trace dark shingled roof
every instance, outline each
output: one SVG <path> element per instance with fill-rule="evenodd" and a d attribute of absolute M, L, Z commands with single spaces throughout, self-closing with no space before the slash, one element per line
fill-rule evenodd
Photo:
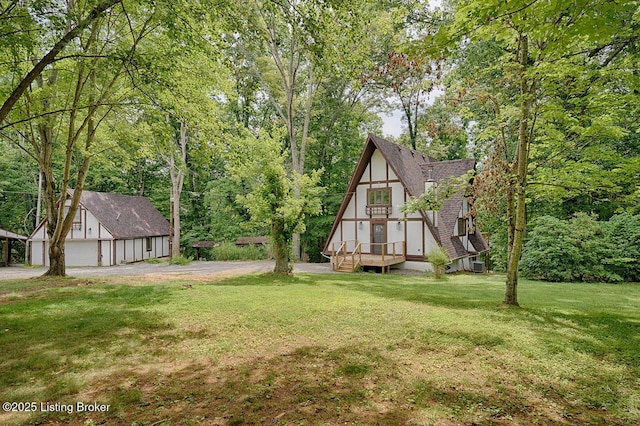
<path fill-rule="evenodd" d="M 469 240 L 472 244 L 478 253 L 484 252 L 489 250 L 489 245 L 480 233 L 479 231 L 474 232 L 476 233 L 469 234 Z"/>
<path fill-rule="evenodd" d="M 445 161 L 439 161 L 420 152 L 395 144 L 377 136 L 369 134 L 363 151 L 338 214 L 330 235 L 335 232 L 337 225 L 347 206 L 364 171 L 366 163 L 376 148 L 381 152 L 394 172 L 401 181 L 411 196 L 417 196 L 425 191 L 425 182 L 429 180 L 429 175 L 434 182 L 445 181 L 454 176 L 458 177 L 475 168 L 475 159 L 469 159 Z M 433 235 L 447 252 L 452 260 L 467 256 L 468 253 L 458 237 L 453 235 L 464 194 L 458 192 L 444 202 L 442 208 L 438 213 L 438 224 L 437 228 L 423 211 L 422 215 Z M 488 250 L 488 246 L 481 235 L 477 232 L 470 240 L 476 250 L 480 252 Z"/>
<path fill-rule="evenodd" d="M 397 176 L 401 179 L 412 196 L 417 196 L 423 192 L 425 179 L 421 170 L 421 165 L 426 163 L 437 162 L 434 158 L 400 145 L 395 144 L 374 135 L 368 135 L 386 159 Z"/>
<path fill-rule="evenodd" d="M 95 216 L 106 229 L 117 239 L 137 238 L 169 235 L 170 231 L 169 223 L 147 198 L 140 196 L 133 196 L 87 191 L 82 191 L 80 203 Z"/>
<path fill-rule="evenodd" d="M 460 192 L 453 195 L 443 203 L 443 205 L 438 214 L 439 221 L 437 231 L 442 247 L 446 250 L 452 260 L 469 255 L 462 244 L 459 237 L 453 235 L 459 214 L 464 195 Z M 442 181 L 446 182 L 450 177 L 458 177 L 475 168 L 475 159 L 464 159 L 462 160 L 456 160 L 433 162 L 422 164 L 421 167 L 425 182 L 428 178 L 429 174 L 429 170 L 431 170 L 431 176 L 433 181 L 438 182 Z"/>

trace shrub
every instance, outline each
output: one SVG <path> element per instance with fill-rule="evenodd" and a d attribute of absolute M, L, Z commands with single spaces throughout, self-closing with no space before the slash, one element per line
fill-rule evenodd
<path fill-rule="evenodd" d="M 269 258 L 269 246 L 259 246 L 251 245 L 243 247 L 236 246 L 234 242 L 225 242 L 212 250 L 213 260 L 220 261 L 252 260 L 263 260 Z"/>
<path fill-rule="evenodd" d="M 637 260 L 640 255 L 640 216 L 622 215 L 614 216 L 607 222 L 599 222 L 594 218 L 583 213 L 579 213 L 569 220 L 561 220 L 548 216 L 541 217 L 536 220 L 526 243 L 521 263 L 521 271 L 525 277 L 553 281 L 600 281 L 605 282 L 634 281 L 640 279 L 640 269 Z"/>
<path fill-rule="evenodd" d="M 179 256 L 174 256 L 170 259 L 169 263 L 173 265 L 187 265 L 193 261 L 193 258 L 189 257 L 186 257 L 182 255 L 177 255 Z"/>
<path fill-rule="evenodd" d="M 614 216 L 607 222 L 603 224 L 603 233 L 607 243 L 605 247 L 606 255 L 606 267 L 612 272 L 619 275 L 624 281 L 640 281 L 640 215 L 619 214 Z"/>
<path fill-rule="evenodd" d="M 520 265 L 523 275 L 530 278 L 552 281 L 571 281 L 574 277 L 574 270 L 580 263 L 580 249 L 574 244 L 573 231 L 569 223 L 550 216 L 543 216 L 536 220 L 533 228 L 529 233 Z"/>
<path fill-rule="evenodd" d="M 438 247 L 428 252 L 426 256 L 427 261 L 433 265 L 435 277 L 436 279 L 440 279 L 445 269 L 446 265 L 450 264 L 450 260 L 448 255 L 442 247 L 438 246 Z"/>

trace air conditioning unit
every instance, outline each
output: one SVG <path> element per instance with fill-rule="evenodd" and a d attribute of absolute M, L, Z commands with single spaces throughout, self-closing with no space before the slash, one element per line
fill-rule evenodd
<path fill-rule="evenodd" d="M 472 270 L 473 272 L 478 273 L 484 273 L 485 271 L 485 266 L 484 262 L 480 261 L 473 261 L 475 262 L 471 262 Z"/>

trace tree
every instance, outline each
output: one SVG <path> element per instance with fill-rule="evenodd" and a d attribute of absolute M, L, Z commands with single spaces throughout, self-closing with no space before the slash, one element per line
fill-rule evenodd
<path fill-rule="evenodd" d="M 504 304 L 517 306 L 518 273 L 527 222 L 526 206 L 531 184 L 545 184 L 530 179 L 541 167 L 560 154 L 580 150 L 594 140 L 593 136 L 605 133 L 615 135 L 620 129 L 612 119 L 603 120 L 589 104 L 616 86 L 607 74 L 623 64 L 622 57 L 634 47 L 637 38 L 634 14 L 636 9 L 631 2 L 593 4 L 588 1 L 565 3 L 536 1 L 528 2 L 473 1 L 455 4 L 456 20 L 428 41 L 454 50 L 459 46 L 464 53 L 479 44 L 496 48 L 495 62 L 487 63 L 481 58 L 472 65 L 468 80 L 461 80 L 460 91 L 463 95 L 483 102 L 493 114 L 493 121 L 480 130 L 486 139 L 492 141 L 489 152 L 492 162 L 487 169 L 487 175 L 476 180 L 480 187 L 483 180 L 498 179 L 503 190 L 508 239 L 507 248 L 507 276 Z M 461 44 L 452 46 L 451 40 Z M 484 187 L 498 187 L 490 184 Z"/>
<path fill-rule="evenodd" d="M 240 30 L 231 42 L 233 48 L 238 49 L 242 54 L 243 66 L 252 72 L 253 78 L 247 80 L 249 88 L 259 82 L 261 94 L 267 98 L 279 122 L 287 131 L 286 143 L 288 151 L 288 160 L 294 172 L 301 175 L 305 174 L 308 144 L 313 139 L 309 133 L 318 91 L 330 75 L 336 75 L 352 77 L 353 68 L 361 66 L 368 43 L 359 44 L 360 40 L 366 37 L 366 27 L 360 14 L 366 6 L 366 2 L 357 2 L 347 5 L 339 1 L 321 2 L 302 0 L 282 3 L 257 1 L 248 3 L 243 16 L 236 19 Z M 294 236 L 294 252 L 300 258 L 299 234 Z"/>
<path fill-rule="evenodd" d="M 104 0 L 91 9 L 82 17 L 74 23 L 67 20 L 66 31 L 42 58 L 36 62 L 32 68 L 24 77 L 20 78 L 18 83 L 0 108 L 0 124 L 2 124 L 16 103 L 36 79 L 40 77 L 44 70 L 54 62 L 58 56 L 67 46 L 73 40 L 79 37 L 82 33 L 86 29 L 107 10 L 122 2 L 122 0 Z M 37 23 L 26 17 L 25 7 L 18 1 L 11 1 L 0 12 L 0 22 L 4 23 L 0 29 L 4 45 L 4 39 L 24 31 L 11 28 L 12 24 L 18 24 L 28 22 L 31 26 Z M 20 22 L 14 17 L 14 13 L 19 16 Z M 62 11 L 63 15 L 68 11 Z M 53 18 L 50 22 L 56 22 Z M 83 12 L 81 9 L 76 12 Z"/>
<path fill-rule="evenodd" d="M 185 180 L 194 164 L 201 163 L 208 163 L 213 156 L 213 151 L 224 130 L 218 112 L 221 108 L 217 99 L 229 91 L 226 81 L 226 71 L 219 63 L 220 52 L 208 43 L 217 35 L 208 31 L 208 42 L 203 44 L 201 40 L 194 41 L 189 50 L 184 48 L 184 42 L 176 42 L 166 39 L 162 40 L 163 57 L 172 56 L 173 62 L 161 71 L 152 71 L 152 84 L 137 87 L 151 105 L 144 107 L 140 120 L 143 127 L 148 126 L 152 148 L 167 166 L 171 183 L 170 208 L 170 215 L 172 226 L 172 255 L 176 256 L 180 255 L 181 245 L 181 201 Z M 200 23 L 199 27 L 206 33 L 209 27 Z"/>
<path fill-rule="evenodd" d="M 427 110 L 429 98 L 441 77 L 441 69 L 440 60 L 432 60 L 423 56 L 411 56 L 406 53 L 393 51 L 388 53 L 386 62 L 378 66 L 370 77 L 376 83 L 390 92 L 392 96 L 398 100 L 408 126 L 409 138 L 409 145 L 416 151 L 418 138 L 421 131 L 421 117 Z"/>
<path fill-rule="evenodd" d="M 46 73 L 42 71 L 33 77 L 35 84 L 30 91 L 25 93 L 24 102 L 19 108 L 13 108 L 11 116 L 13 122 L 6 125 L 21 134 L 22 139 L 14 138 L 14 143 L 26 152 L 37 162 L 43 176 L 43 188 L 46 211 L 50 266 L 45 275 L 62 276 L 66 275 L 64 245 L 65 238 L 71 228 L 92 158 L 100 151 L 98 127 L 115 107 L 123 89 L 124 71 L 132 59 L 139 41 L 148 33 L 150 18 L 144 15 L 136 15 L 137 10 L 111 10 L 103 16 L 91 20 L 88 24 L 74 23 L 74 19 L 85 15 L 81 6 L 69 1 L 64 17 L 69 28 L 80 28 L 73 37 L 78 39 L 77 43 L 67 45 L 66 57 L 51 64 Z M 67 124 L 61 128 L 58 123 Z"/>
<path fill-rule="evenodd" d="M 256 140 L 249 136 L 245 140 L 239 141 L 229 165 L 232 174 L 238 178 L 244 180 L 251 190 L 245 195 L 238 195 L 238 199 L 250 212 L 253 221 L 269 227 L 275 258 L 274 274 L 289 275 L 292 270 L 292 245 L 293 233 L 304 231 L 305 216 L 319 214 L 321 210 L 321 197 L 323 189 L 317 186 L 320 179 L 320 172 L 313 172 L 309 175 L 301 175 L 294 171 L 288 173 L 285 166 L 286 154 L 283 148 L 283 139 L 282 132 L 271 137 L 263 131 Z"/>

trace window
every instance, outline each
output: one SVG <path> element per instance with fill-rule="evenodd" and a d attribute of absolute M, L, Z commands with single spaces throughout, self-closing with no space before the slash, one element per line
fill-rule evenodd
<path fill-rule="evenodd" d="M 460 236 L 465 236 L 467 232 L 467 220 L 464 218 L 458 218 L 458 230 L 457 235 Z"/>
<path fill-rule="evenodd" d="M 82 209 L 78 208 L 75 213 L 73 221 L 73 228 L 78 230 L 81 229 L 82 223 L 81 214 L 81 210 Z"/>
<path fill-rule="evenodd" d="M 146 243 L 146 251 L 148 252 L 152 251 L 152 238 L 150 237 L 146 237 L 145 241 Z"/>
<path fill-rule="evenodd" d="M 367 190 L 367 204 L 366 213 L 370 215 L 373 214 L 391 214 L 391 189 L 387 187 L 388 188 L 375 188 Z"/>
<path fill-rule="evenodd" d="M 81 216 L 82 208 L 78 207 L 75 213 L 72 224 L 72 229 L 75 230 L 80 230 L 82 226 L 82 214 Z M 69 207 L 65 205 L 65 217 L 69 212 Z"/>

